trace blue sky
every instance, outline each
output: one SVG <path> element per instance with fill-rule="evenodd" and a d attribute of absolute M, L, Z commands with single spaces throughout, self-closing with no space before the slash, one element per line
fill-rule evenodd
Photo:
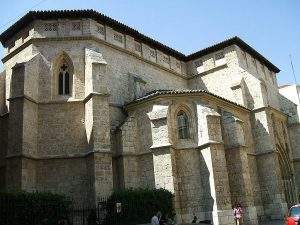
<path fill-rule="evenodd" d="M 29 10 L 64 9 L 95 9 L 126 24 L 155 39 L 169 46 L 186 54 L 191 53 L 236 35 L 240 37 L 262 54 L 282 70 L 277 77 L 280 85 L 294 82 L 289 58 L 289 54 L 292 54 L 295 71 L 298 82 L 300 82 L 300 0 L 199 0 L 98 0 L 1 0 L 0 17 L 0 32 L 4 31 L 10 25 L 23 15 Z M 2 46 L 0 49 L 0 56 L 4 55 Z M 0 71 L 4 68 L 0 63 Z"/>

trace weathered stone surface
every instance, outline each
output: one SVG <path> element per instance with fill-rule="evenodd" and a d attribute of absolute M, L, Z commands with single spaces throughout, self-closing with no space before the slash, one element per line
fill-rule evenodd
<path fill-rule="evenodd" d="M 245 224 L 257 225 L 259 221 L 282 216 L 288 204 L 294 203 L 297 199 L 295 188 L 300 189 L 299 166 L 300 151 L 299 106 L 279 95 L 275 74 L 257 59 L 235 44 L 192 61 L 185 62 L 142 42 L 127 34 L 116 31 L 107 24 L 100 24 L 92 19 L 72 20 L 63 20 L 35 21 L 28 31 L 28 35 L 12 41 L 15 45 L 5 50 L 5 71 L 0 74 L 0 188 L 49 191 L 70 195 L 76 202 L 94 204 L 98 198 L 109 195 L 113 188 L 159 187 L 168 189 L 175 194 L 174 202 L 179 222 L 190 222 L 195 214 L 201 220 L 212 220 L 215 225 L 234 224 L 231 205 L 240 201 L 245 208 Z M 144 97 L 147 93 L 158 89 L 168 90 L 203 89 L 211 93 L 178 93 L 152 97 L 127 104 L 135 99 Z M 60 72 L 65 63 L 70 77 L 69 83 L 59 81 Z M 69 84 L 70 94 L 59 95 L 59 86 Z M 183 127 L 176 116 L 183 111 L 188 118 Z M 187 131 L 186 138 L 180 138 L 179 128 Z M 216 54 L 225 55 L 217 60 Z"/>

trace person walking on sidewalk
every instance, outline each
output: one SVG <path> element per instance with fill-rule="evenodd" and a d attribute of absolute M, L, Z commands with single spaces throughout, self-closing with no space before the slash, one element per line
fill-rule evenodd
<path fill-rule="evenodd" d="M 234 217 L 236 224 L 236 225 L 240 225 L 244 224 L 242 223 L 243 217 L 242 219 L 243 215 L 243 211 L 242 207 L 240 203 L 237 204 L 236 203 L 233 209 Z"/>

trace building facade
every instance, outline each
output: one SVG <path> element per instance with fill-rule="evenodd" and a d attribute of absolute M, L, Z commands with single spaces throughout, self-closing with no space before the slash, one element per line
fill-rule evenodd
<path fill-rule="evenodd" d="M 292 153 L 300 150 L 290 140 L 292 135 L 289 116 L 283 109 L 283 100 L 278 91 L 276 77 L 279 69 L 237 36 L 187 56 L 156 41 L 121 23 L 92 10 L 58 11 L 30 12 L 1 34 L 0 39 L 6 51 L 2 60 L 5 68 L 0 77 L 0 187 L 7 190 L 48 191 L 67 194 L 76 201 L 94 204 L 99 197 L 108 196 L 114 188 L 166 188 L 175 194 L 174 202 L 179 222 L 190 222 L 194 214 L 201 220 L 211 220 L 217 225 L 233 224 L 232 205 L 240 201 L 245 208 L 245 224 L 256 224 L 260 221 L 271 218 L 282 218 L 288 206 L 297 201 L 297 188 L 294 176 L 300 168 L 294 167 Z"/>
<path fill-rule="evenodd" d="M 288 130 L 290 138 L 291 147 L 292 153 L 292 158 L 295 171 L 296 186 L 298 187 L 298 197 L 299 199 L 300 181 L 300 126 L 300 85 L 285 85 L 279 87 L 279 91 L 281 100 L 281 107 L 282 111 L 288 115 Z"/>

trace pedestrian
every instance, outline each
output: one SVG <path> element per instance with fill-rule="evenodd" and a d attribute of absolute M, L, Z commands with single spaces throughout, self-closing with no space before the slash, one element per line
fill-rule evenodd
<path fill-rule="evenodd" d="M 234 217 L 236 224 L 237 225 L 242 225 L 243 210 L 241 205 L 239 202 L 237 205 L 236 203 L 233 209 Z"/>
<path fill-rule="evenodd" d="M 170 216 L 169 218 L 169 214 L 166 214 L 165 218 L 166 220 L 166 224 L 169 225 L 174 225 L 175 223 L 175 222 Z"/>
<path fill-rule="evenodd" d="M 151 225 L 160 225 L 160 220 L 162 215 L 160 211 L 156 211 L 158 212 L 151 218 Z"/>
<path fill-rule="evenodd" d="M 198 218 L 194 215 L 192 222 L 193 223 L 197 223 Z"/>
<path fill-rule="evenodd" d="M 89 215 L 87 219 L 88 225 L 98 225 L 99 223 L 97 217 L 96 212 L 93 208 L 93 210 L 91 210 Z"/>

